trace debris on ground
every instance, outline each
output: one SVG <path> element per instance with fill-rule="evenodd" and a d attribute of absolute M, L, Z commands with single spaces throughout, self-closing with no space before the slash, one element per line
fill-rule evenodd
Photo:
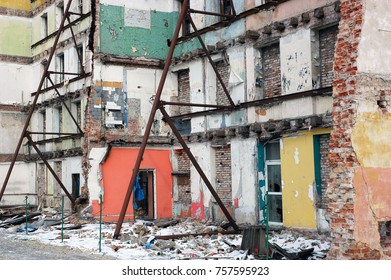
<path fill-rule="evenodd" d="M 116 224 L 112 223 L 103 223 L 102 225 L 91 219 L 87 221 L 76 214 L 66 214 L 63 222 L 59 213 L 45 213 L 45 214 L 35 213 L 30 214 L 26 232 L 25 217 L 19 215 L 0 221 L 0 234 L 5 234 L 12 238 L 33 239 L 46 244 L 75 247 L 87 251 L 114 257 L 118 259 L 178 259 L 182 260 L 203 259 L 232 259 L 236 260 L 253 259 L 263 259 L 267 256 L 254 255 L 252 251 L 245 248 L 241 248 L 243 236 L 239 233 L 233 234 L 224 229 L 224 224 L 215 224 L 190 218 L 184 220 L 174 219 L 168 219 L 152 221 L 137 220 L 123 223 L 119 239 L 112 239 Z M 325 257 L 329 247 L 329 241 L 320 235 L 312 238 L 309 233 L 303 234 L 287 230 L 269 233 L 270 257 L 277 259 L 321 259 Z M 101 231 L 101 240 L 98 236 Z"/>

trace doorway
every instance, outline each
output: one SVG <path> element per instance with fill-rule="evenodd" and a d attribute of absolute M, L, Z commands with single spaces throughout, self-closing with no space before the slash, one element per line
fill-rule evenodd
<path fill-rule="evenodd" d="M 154 198 L 154 170 L 140 170 L 138 176 L 139 186 L 142 191 L 143 195 L 139 198 L 140 200 L 135 199 L 134 207 L 135 209 L 135 217 L 141 219 L 154 219 L 154 208 L 155 210 L 154 203 L 155 199 Z"/>
<path fill-rule="evenodd" d="M 80 195 L 80 174 L 72 174 L 72 195 L 74 199 L 77 199 Z"/>

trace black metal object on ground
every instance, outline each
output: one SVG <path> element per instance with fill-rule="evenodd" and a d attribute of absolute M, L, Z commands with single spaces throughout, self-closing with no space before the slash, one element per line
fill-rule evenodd
<path fill-rule="evenodd" d="M 265 230 L 260 226 L 253 226 L 243 229 L 243 235 L 242 239 L 241 248 L 243 250 L 248 250 L 248 253 L 257 256 L 265 256 L 266 254 L 266 247 Z"/>

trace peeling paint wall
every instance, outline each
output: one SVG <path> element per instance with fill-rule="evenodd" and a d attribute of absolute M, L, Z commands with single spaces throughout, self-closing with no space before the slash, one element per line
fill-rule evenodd
<path fill-rule="evenodd" d="M 121 4 L 116 1 L 101 1 L 100 8 L 100 44 L 99 49 L 101 52 L 119 55 L 138 56 L 142 57 L 164 59 L 168 52 L 169 48 L 166 43 L 169 38 L 170 41 L 176 25 L 178 15 L 178 10 L 170 4 L 160 1 L 153 1 L 153 3 L 145 3 L 141 4 L 125 2 Z M 154 41 L 149 39 L 154 37 Z"/>
<path fill-rule="evenodd" d="M 259 206 L 258 201 L 258 176 L 256 172 L 257 168 L 257 139 L 235 139 L 237 138 L 231 140 L 231 151 L 232 167 L 231 171 L 232 175 L 232 196 L 234 208 L 234 218 L 241 223 L 257 224 L 259 220 L 258 219 Z"/>
<path fill-rule="evenodd" d="M 391 124 L 390 109 L 391 84 L 389 63 L 391 56 L 388 46 L 390 42 L 389 33 L 390 24 L 383 20 L 385 11 L 391 8 L 391 1 L 381 1 L 365 0 L 353 2 L 341 1 L 341 13 L 343 17 L 339 26 L 340 30 L 337 43 L 335 65 L 333 127 L 330 146 L 330 163 L 332 167 L 328 192 L 330 200 L 329 209 L 331 234 L 334 239 L 328 258 L 351 259 L 391 259 L 390 237 L 382 231 L 382 226 L 390 221 L 391 214 L 389 206 L 390 198 L 391 168 L 389 161 L 391 148 L 389 142 L 390 137 L 389 128 Z"/>
<path fill-rule="evenodd" d="M 282 139 L 281 152 L 281 176 L 283 183 L 282 197 L 283 199 L 283 222 L 284 226 L 291 227 L 310 228 L 317 229 L 316 208 L 316 189 L 315 176 L 313 140 L 313 135 L 329 133 L 329 130 L 323 129 L 317 129 L 309 132 L 302 131 L 296 136 L 291 136 L 287 135 Z"/>
<path fill-rule="evenodd" d="M 313 36 L 311 29 L 303 29 L 291 35 L 286 36 L 280 39 L 281 67 L 281 78 L 282 94 L 288 94 L 303 91 L 310 90 L 319 86 L 318 75 L 314 70 L 314 65 L 312 62 L 312 57 L 313 49 L 311 37 Z"/>

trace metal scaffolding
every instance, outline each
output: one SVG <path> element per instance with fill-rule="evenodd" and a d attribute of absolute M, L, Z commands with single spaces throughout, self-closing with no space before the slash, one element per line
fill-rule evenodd
<path fill-rule="evenodd" d="M 186 142 L 182 137 L 175 125 L 173 119 L 167 112 L 165 108 L 166 105 L 177 106 L 200 107 L 231 111 L 235 109 L 240 108 L 240 104 L 235 105 L 223 80 L 209 51 L 202 38 L 202 34 L 227 26 L 250 15 L 277 5 L 288 0 L 270 1 L 266 1 L 266 4 L 247 10 L 239 14 L 236 13 L 233 0 L 217 0 L 220 6 L 220 13 L 196 10 L 190 8 L 190 0 L 181 0 L 182 6 L 174 33 L 172 39 L 168 42 L 170 47 L 166 58 L 162 75 L 157 90 L 138 154 L 124 200 L 114 234 L 114 238 L 118 238 L 126 214 L 126 210 L 128 206 L 140 167 L 154 120 L 155 114 L 159 110 L 188 157 L 216 201 L 232 227 L 236 231 L 240 230 L 238 226 L 216 192 L 208 178 L 192 153 Z M 46 159 L 44 155 L 30 135 L 37 134 L 65 135 L 68 136 L 83 136 L 84 133 L 64 101 L 52 79 L 50 74 L 73 75 L 80 78 L 87 77 L 91 73 L 85 73 L 82 64 L 82 58 L 77 51 L 79 62 L 82 70 L 81 73 L 72 73 L 49 71 L 49 67 L 51 63 L 57 47 L 61 35 L 64 30 L 70 28 L 75 47 L 77 47 L 74 33 L 71 26 L 88 15 L 69 11 L 73 0 L 69 0 L 64 12 L 64 14 L 57 32 L 52 34 L 55 38 L 47 62 L 32 103 L 29 110 L 27 118 L 0 193 L 0 202 L 9 180 L 20 149 L 25 138 L 35 150 L 47 167 L 64 192 L 74 205 L 75 199 L 68 191 Z M 161 100 L 161 96 L 177 44 L 192 38 L 197 38 L 207 59 L 215 72 L 216 77 L 222 88 L 229 105 L 203 104 L 172 102 Z M 54 89 L 56 93 L 61 100 L 76 126 L 79 133 L 36 132 L 32 132 L 28 130 L 29 125 L 33 114 L 37 106 L 38 99 L 43 90 L 42 90 L 46 78 L 53 86 L 49 89 Z M 192 14 L 202 14 L 206 16 L 218 17 L 219 21 L 212 25 L 198 30 L 192 18 Z M 184 29 L 186 24 L 193 31 L 180 36 L 180 32 Z M 79 16 L 79 18 L 71 22 L 70 16 Z M 68 21 L 67 25 L 64 24 Z"/>
<path fill-rule="evenodd" d="M 72 27 L 82 19 L 89 15 L 70 11 L 70 8 L 73 0 L 69 0 L 64 12 L 59 28 L 56 32 L 43 39 L 46 40 L 54 35 L 55 37 L 51 50 L 36 92 L 33 94 L 34 98 L 30 106 L 26 120 L 12 159 L 0 193 L 0 201 L 1 201 L 11 175 L 20 150 L 24 140 L 26 138 L 28 143 L 32 146 L 38 155 L 71 202 L 75 206 L 75 199 L 68 191 L 47 160 L 45 156 L 38 146 L 36 141 L 33 140 L 32 135 L 58 135 L 59 139 L 63 136 L 78 136 L 82 137 L 84 133 L 66 103 L 63 97 L 57 89 L 61 84 L 55 84 L 52 79 L 51 75 L 74 76 L 74 79 L 86 77 L 91 73 L 85 73 L 81 54 L 77 51 L 78 61 L 81 69 L 80 73 L 74 73 L 54 71 L 50 71 L 49 68 L 55 54 L 62 33 L 66 30 L 70 29 L 73 42 L 77 50 L 77 45 L 75 34 Z M 45 131 L 29 131 L 29 126 L 34 112 L 37 107 L 38 99 L 44 92 L 43 88 L 45 80 L 52 85 L 48 89 L 54 89 L 58 97 L 71 117 L 73 122 L 77 128 L 78 133 L 47 132 Z M 71 21 L 71 16 L 75 16 L 78 18 Z"/>

